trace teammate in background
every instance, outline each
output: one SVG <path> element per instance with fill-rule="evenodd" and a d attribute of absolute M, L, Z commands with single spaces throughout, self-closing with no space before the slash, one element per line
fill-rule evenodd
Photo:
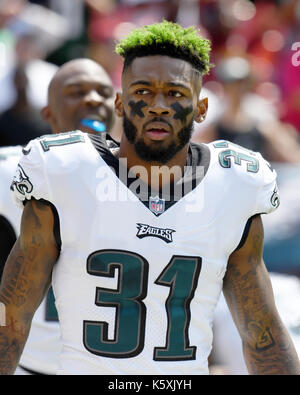
<path fill-rule="evenodd" d="M 81 131 L 98 135 L 99 133 L 111 130 L 113 124 L 114 106 L 113 101 L 114 89 L 110 78 L 104 69 L 97 63 L 89 59 L 75 59 L 63 65 L 58 71 L 52 80 L 49 87 L 48 106 L 41 111 L 44 118 L 51 126 L 53 133 L 59 133 L 65 131 L 73 131 L 77 129 Z"/>
<path fill-rule="evenodd" d="M 194 120 L 199 123 L 206 117 L 207 99 L 199 99 L 202 77 L 209 69 L 209 41 L 201 38 L 193 28 L 182 29 L 179 25 L 164 22 L 135 30 L 117 46 L 117 52 L 125 58 L 122 80 L 122 93 L 118 93 L 115 102 L 117 116 L 123 117 L 123 133 L 119 148 L 110 149 L 104 139 L 98 141 L 79 131 L 45 137 L 29 144 L 20 162 L 24 176 L 30 185 L 20 192 L 18 174 L 12 184 L 16 202 L 21 205 L 25 202 L 20 236 L 7 261 L 0 290 L 0 301 L 5 304 L 8 320 L 11 316 L 23 331 L 14 334 L 5 327 L 0 327 L 0 369 L 3 374 L 12 374 L 20 357 L 30 326 L 31 317 L 52 280 L 61 327 L 63 345 L 59 374 L 208 374 L 207 359 L 211 349 L 213 313 L 222 288 L 242 338 L 248 370 L 254 374 L 300 374 L 299 361 L 291 340 L 276 310 L 269 278 L 262 260 L 263 232 L 260 214 L 272 212 L 278 205 L 275 173 L 260 155 L 223 141 L 199 145 L 190 143 Z M 52 211 L 57 211 L 60 225 L 60 237 L 53 231 L 55 219 Z"/>
<path fill-rule="evenodd" d="M 15 147 L 4 147 L 0 148 L 0 178 L 1 182 L 0 187 L 0 279 L 1 279 L 3 268 L 8 255 L 16 240 L 16 236 L 18 232 L 22 212 L 14 205 L 9 193 L 9 186 L 11 182 L 11 178 L 14 174 L 15 168 L 22 154 L 22 146 L 17 146 Z"/>
<path fill-rule="evenodd" d="M 110 78 L 101 66 L 88 59 L 78 59 L 65 63 L 56 73 L 49 86 L 48 104 L 42 111 L 43 117 L 51 126 L 53 132 L 79 129 L 96 135 L 111 128 L 113 123 L 113 87 Z M 60 340 L 60 332 L 52 292 L 49 292 L 36 312 L 32 324 L 30 334 L 17 370 L 16 374 L 36 373 L 43 374 L 55 374 L 58 367 L 58 360 L 61 347 Z M 0 172 L 1 182 L 0 197 L 0 246 L 1 274 L 6 260 L 19 232 L 21 215 L 22 211 L 13 204 L 9 192 L 9 186 L 18 162 L 22 154 L 22 146 L 8 147 L 0 149 Z M 23 178 L 23 189 L 28 185 Z"/>

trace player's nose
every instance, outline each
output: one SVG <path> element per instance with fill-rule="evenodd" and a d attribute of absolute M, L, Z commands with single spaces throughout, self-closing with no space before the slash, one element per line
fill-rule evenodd
<path fill-rule="evenodd" d="M 84 97 L 84 101 L 86 105 L 93 106 L 98 106 L 104 102 L 104 98 L 95 90 L 90 90 L 89 93 L 88 91 Z"/>
<path fill-rule="evenodd" d="M 148 109 L 148 114 L 151 115 L 161 116 L 162 115 L 170 115 L 171 111 L 170 107 L 169 107 L 167 102 L 163 94 L 161 93 L 156 95 L 153 101 L 149 106 Z"/>

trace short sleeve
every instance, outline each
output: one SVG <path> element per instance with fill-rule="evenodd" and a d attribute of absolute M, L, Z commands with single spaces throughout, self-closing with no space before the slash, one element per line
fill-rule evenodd
<path fill-rule="evenodd" d="M 260 170 L 259 182 L 257 186 L 257 192 L 255 209 L 253 215 L 258 214 L 267 214 L 272 212 L 278 208 L 280 203 L 280 199 L 277 184 L 277 174 L 270 164 L 260 154 L 256 154 L 259 156 Z"/>
<path fill-rule="evenodd" d="M 13 200 L 18 207 L 23 207 L 24 201 L 29 200 L 32 198 L 50 200 L 50 195 L 47 182 L 47 179 L 44 173 L 44 162 L 41 153 L 40 141 L 37 139 L 29 142 L 27 146 L 22 151 L 22 155 L 17 166 L 10 188 L 11 190 Z"/>

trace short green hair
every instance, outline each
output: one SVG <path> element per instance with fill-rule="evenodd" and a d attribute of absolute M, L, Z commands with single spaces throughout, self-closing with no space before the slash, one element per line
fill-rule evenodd
<path fill-rule="evenodd" d="M 209 40 L 202 37 L 199 33 L 199 29 L 196 29 L 192 26 L 185 29 L 178 24 L 164 20 L 164 21 L 132 30 L 127 37 L 123 39 L 117 44 L 115 49 L 116 53 L 124 58 L 124 69 L 137 57 L 156 55 L 163 55 L 182 59 L 190 63 L 203 75 L 208 74 L 211 67 L 209 56 L 211 48 L 211 44 Z"/>

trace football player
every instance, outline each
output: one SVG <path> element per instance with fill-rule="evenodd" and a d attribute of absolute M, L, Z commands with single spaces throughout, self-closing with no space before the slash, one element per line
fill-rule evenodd
<path fill-rule="evenodd" d="M 43 117 L 51 126 L 53 132 L 80 129 L 97 136 L 109 130 L 113 123 L 113 87 L 109 76 L 100 65 L 88 59 L 77 59 L 66 63 L 58 69 L 51 81 L 48 91 L 48 104 L 42 111 Z M 52 289 L 51 288 L 36 312 L 32 323 L 31 330 L 18 367 L 16 371 L 17 375 L 32 374 L 55 374 L 58 367 L 58 360 L 61 347 L 60 338 L 60 333 Z M 21 215 L 22 211 L 13 204 L 9 192 L 9 186 L 16 166 L 22 154 L 22 146 L 16 147 L 6 147 L 0 149 L 0 179 L 1 183 L 0 196 L 0 245 L 1 271 L 19 232 Z M 31 186 L 30 182 L 20 168 L 18 184 L 20 191 L 30 190 Z M 6 325 L 13 331 L 18 329 L 18 325 L 11 319 Z M 25 148 L 23 154 L 28 154 Z"/>
<path fill-rule="evenodd" d="M 52 280 L 62 335 L 62 349 L 59 374 L 135 374 L 208 374 L 208 356 L 211 350 L 213 313 L 222 289 L 229 305 L 242 340 L 246 363 L 251 374 L 300 374 L 299 361 L 291 340 L 277 312 L 268 274 L 262 260 L 263 230 L 260 214 L 274 211 L 279 203 L 275 173 L 260 155 L 224 141 L 196 145 L 190 142 L 194 122 L 203 122 L 207 111 L 207 99 L 199 99 L 203 75 L 209 71 L 210 43 L 194 29 L 164 21 L 132 31 L 115 49 L 124 59 L 122 87 L 115 100 L 116 114 L 123 119 L 123 132 L 120 147 L 109 147 L 105 139 L 97 140 L 82 132 L 76 131 L 49 136 L 30 142 L 20 162 L 12 187 L 16 204 L 25 204 L 20 235 L 8 259 L 3 276 L 0 293 L 8 319 L 12 318 L 22 330 L 15 334 L 1 326 L 0 354 L 2 358 L 0 368 L 2 373 L 12 373 L 21 354 L 30 326 L 31 317 Z M 28 190 L 19 189 L 20 171 L 32 185 Z M 59 232 L 54 232 L 55 221 L 59 222 Z"/>

